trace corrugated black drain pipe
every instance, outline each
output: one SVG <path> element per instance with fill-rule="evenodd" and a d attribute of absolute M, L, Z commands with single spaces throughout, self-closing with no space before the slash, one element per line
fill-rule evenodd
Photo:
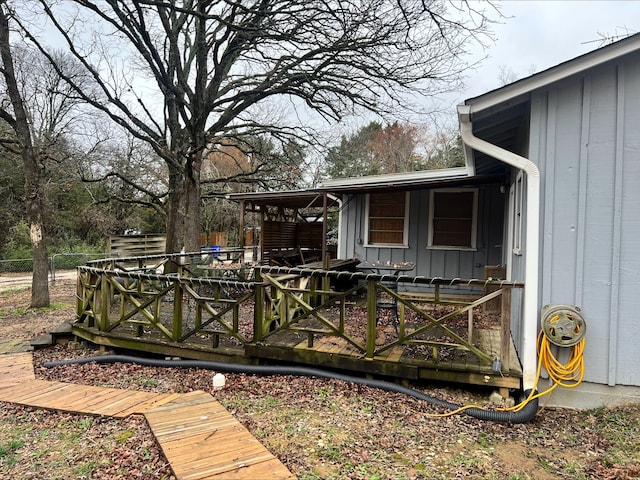
<path fill-rule="evenodd" d="M 457 410 L 462 406 L 426 395 L 416 390 L 391 382 L 381 380 L 358 377 L 310 367 L 278 365 L 248 365 L 196 360 L 174 360 L 154 359 L 125 355 L 115 355 L 111 354 L 84 358 L 49 362 L 43 365 L 47 368 L 71 364 L 102 363 L 131 363 L 146 366 L 180 368 L 196 368 L 231 373 L 261 375 L 289 375 L 335 379 L 347 382 L 364 385 L 386 391 L 401 393 L 425 402 L 452 410 Z M 538 399 L 533 399 L 528 404 L 518 411 L 495 411 L 478 408 L 465 408 L 464 413 L 477 419 L 504 423 L 527 423 L 533 419 L 538 409 Z M 526 391 L 524 395 L 528 398 L 530 391 Z"/>

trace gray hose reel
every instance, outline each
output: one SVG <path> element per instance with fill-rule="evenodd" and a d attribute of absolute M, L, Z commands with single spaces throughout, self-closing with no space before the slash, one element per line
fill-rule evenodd
<path fill-rule="evenodd" d="M 576 345 L 582 340 L 586 333 L 586 324 L 579 307 L 567 305 L 548 305 L 543 307 L 541 314 L 541 320 L 543 332 L 547 338 L 552 344 L 563 347 L 570 347 Z"/>

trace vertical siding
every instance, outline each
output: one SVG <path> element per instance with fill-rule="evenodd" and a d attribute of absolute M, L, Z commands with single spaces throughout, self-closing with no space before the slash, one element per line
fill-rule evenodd
<path fill-rule="evenodd" d="M 635 61 L 631 60 L 625 64 L 620 76 L 620 95 L 624 102 L 624 111 L 619 114 L 621 124 L 619 130 L 623 138 L 618 141 L 619 175 L 621 186 L 617 194 L 620 200 L 620 226 L 621 230 L 618 247 L 620 251 L 618 276 L 612 280 L 618 282 L 617 321 L 616 378 L 616 383 L 628 385 L 640 385 L 640 322 L 637 317 L 640 310 L 640 251 L 639 246 L 640 226 L 640 93 L 637 88 L 640 83 L 640 63 L 636 57 Z"/>
<path fill-rule="evenodd" d="M 587 152 L 587 194 L 585 221 L 585 256 L 589 257 L 589 262 L 585 263 L 583 283 L 585 296 L 584 308 L 590 319 L 589 323 L 591 338 L 599 340 L 590 344 L 589 357 L 590 369 L 594 368 L 591 378 L 601 383 L 615 383 L 615 378 L 610 378 L 610 374 L 616 370 L 615 349 L 616 337 L 611 335 L 613 326 L 617 321 L 617 315 L 611 315 L 611 308 L 615 300 L 612 292 L 613 250 L 615 214 L 616 131 L 619 126 L 616 122 L 617 90 L 616 70 L 610 70 L 593 76 L 591 84 L 592 92 L 589 107 L 590 123 Z"/>
<path fill-rule="evenodd" d="M 541 304 L 575 304 L 583 309 L 588 327 L 586 380 L 606 384 L 640 385 L 640 330 L 636 319 L 640 306 L 640 257 L 637 239 L 640 232 L 640 189 L 637 184 L 640 177 L 640 92 L 640 70 L 637 54 L 624 65 L 606 65 L 592 71 L 590 75 L 535 94 L 532 103 L 531 143 L 530 158 L 538 164 L 541 172 L 543 204 L 542 211 Z"/>
<path fill-rule="evenodd" d="M 363 243 L 365 236 L 365 226 L 366 198 L 364 194 L 350 196 L 344 205 L 340 235 L 341 250 L 346 258 L 354 257 L 363 260 L 375 260 L 399 262 L 408 261 L 416 263 L 415 275 L 431 277 L 460 278 L 483 278 L 485 265 L 501 264 L 503 236 L 503 226 L 505 197 L 497 185 L 478 189 L 478 218 L 477 247 L 476 251 L 443 250 L 428 249 L 429 189 L 412 191 L 410 195 L 409 223 L 409 248 L 385 248 L 365 247 Z"/>

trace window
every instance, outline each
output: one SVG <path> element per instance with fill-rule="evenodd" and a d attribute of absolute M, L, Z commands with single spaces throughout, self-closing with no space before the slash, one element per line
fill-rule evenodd
<path fill-rule="evenodd" d="M 372 193 L 367 195 L 367 237 L 366 244 L 373 246 L 383 245 L 386 246 L 407 246 L 407 238 L 408 224 L 407 220 L 408 204 L 408 192 L 388 192 L 386 193 Z"/>
<path fill-rule="evenodd" d="M 463 249 L 476 249 L 477 195 L 477 189 L 439 189 L 430 191 L 429 226 L 429 237 L 428 246 L 432 248 Z"/>
<path fill-rule="evenodd" d="M 512 229 L 513 253 L 517 255 L 522 254 L 522 247 L 523 203 L 523 187 L 524 189 L 523 180 L 523 172 L 520 171 L 517 176 L 515 184 L 512 187 L 513 202 L 512 219 Z"/>

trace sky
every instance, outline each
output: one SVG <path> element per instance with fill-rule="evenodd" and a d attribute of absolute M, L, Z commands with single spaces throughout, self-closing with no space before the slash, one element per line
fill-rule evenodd
<path fill-rule="evenodd" d="M 483 94 L 503 85 L 500 76 L 502 67 L 506 68 L 514 81 L 569 60 L 603 46 L 603 38 L 640 32 L 640 0 L 490 0 L 499 6 L 503 18 L 491 28 L 495 37 L 495 42 L 488 42 L 485 50 L 478 48 L 469 56 L 469 63 L 481 62 L 477 68 L 468 72 L 465 89 L 448 95 L 436 102 L 439 109 L 444 109 L 443 123 L 457 123 L 455 105 L 463 103 L 467 99 Z M 348 131 L 364 125 L 371 120 L 366 114 L 352 119 L 347 119 L 344 124 L 337 127 L 337 131 Z M 472 7 L 482 6 L 483 0 L 468 0 Z M 423 107 L 428 111 L 433 104 L 429 102 Z M 455 5 L 458 0 L 451 0 Z"/>
<path fill-rule="evenodd" d="M 495 41 L 486 41 L 486 49 L 476 48 L 466 60 L 470 63 L 480 62 L 476 68 L 468 71 L 465 89 L 447 94 L 435 100 L 427 100 L 423 107 L 427 111 L 435 105 L 440 112 L 431 118 L 444 129 L 457 129 L 456 105 L 461 104 L 466 100 L 498 88 L 506 84 L 500 79 L 502 66 L 506 68 L 511 77 L 508 83 L 531 75 L 607 45 L 605 38 L 617 37 L 622 38 L 628 34 L 640 33 L 640 0 L 491 0 L 499 6 L 503 18 L 491 27 Z M 336 130 L 342 133 L 352 132 L 372 121 L 366 114 L 344 121 Z M 417 123 L 425 123 L 425 117 L 420 115 L 411 120 Z M 468 0 L 472 6 L 478 6 L 484 0 Z"/>
<path fill-rule="evenodd" d="M 501 24 L 494 25 L 493 29 L 496 39 L 485 52 L 479 51 L 471 58 L 481 59 L 484 55 L 488 55 L 477 70 L 470 73 L 465 91 L 461 92 L 456 103 L 461 103 L 466 99 L 482 94 L 502 86 L 499 76 L 501 66 L 506 66 L 515 76 L 514 80 L 523 78 L 603 46 L 602 38 L 640 32 L 640 0 L 609 1 L 557 0 L 508 0 L 500 2 L 500 10 L 504 17 Z"/>

